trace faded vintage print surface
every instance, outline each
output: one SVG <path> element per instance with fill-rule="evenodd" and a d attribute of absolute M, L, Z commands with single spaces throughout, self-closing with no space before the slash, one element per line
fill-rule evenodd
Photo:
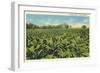
<path fill-rule="evenodd" d="M 85 15 L 79 15 L 71 14 L 69 16 L 67 12 L 67 15 L 52 15 L 52 12 L 50 15 L 44 14 L 33 14 L 28 13 L 24 16 L 26 16 L 26 25 L 25 23 L 26 29 L 26 46 L 26 53 L 25 51 L 26 56 L 26 60 L 44 59 L 50 59 L 67 58 L 76 58 L 89 57 L 89 49 L 90 51 L 89 44 L 89 20 L 90 20 L 89 16 Z"/>

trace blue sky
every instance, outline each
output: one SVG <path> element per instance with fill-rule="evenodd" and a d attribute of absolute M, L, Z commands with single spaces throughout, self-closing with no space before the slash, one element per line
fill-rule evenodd
<path fill-rule="evenodd" d="M 82 24 L 80 25 L 84 24 L 88 25 L 89 23 L 89 17 L 87 16 L 70 16 L 72 15 L 68 16 L 54 15 L 44 15 L 40 14 L 42 15 L 36 14 L 26 14 L 26 21 L 32 23 L 36 25 L 54 25 L 66 23 L 67 24 L 74 24 L 72 25 L 77 24 Z"/>

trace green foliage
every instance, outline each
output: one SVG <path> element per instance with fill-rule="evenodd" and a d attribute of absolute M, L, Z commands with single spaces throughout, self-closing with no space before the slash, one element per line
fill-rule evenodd
<path fill-rule="evenodd" d="M 67 58 L 88 57 L 89 55 L 89 29 L 83 29 L 79 28 L 81 29 L 26 29 L 26 57 L 28 60 L 33 59 L 46 59 L 61 58 Z"/>
<path fill-rule="evenodd" d="M 26 23 L 26 28 L 28 29 L 32 29 L 39 28 L 37 25 L 30 23 Z"/>
<path fill-rule="evenodd" d="M 30 23 L 26 23 L 26 28 L 29 29 L 54 29 L 67 28 L 65 29 L 71 28 L 71 25 L 66 24 L 66 23 L 55 25 L 47 25 L 49 26 L 44 25 L 40 26 L 35 24 Z"/>
<path fill-rule="evenodd" d="M 88 27 L 85 25 L 83 25 L 82 28 L 85 29 Z"/>

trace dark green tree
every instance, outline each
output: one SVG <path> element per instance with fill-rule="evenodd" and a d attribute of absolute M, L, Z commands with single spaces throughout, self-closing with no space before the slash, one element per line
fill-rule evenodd
<path fill-rule="evenodd" d="M 87 28 L 86 25 L 83 25 L 82 28 L 85 29 Z"/>

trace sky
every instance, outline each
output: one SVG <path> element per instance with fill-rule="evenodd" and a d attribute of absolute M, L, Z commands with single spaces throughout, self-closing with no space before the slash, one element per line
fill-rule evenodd
<path fill-rule="evenodd" d="M 83 25 L 82 24 L 88 25 L 89 23 L 89 17 L 87 16 L 70 16 L 72 15 L 67 16 L 55 15 L 47 15 L 39 14 L 41 15 L 37 14 L 26 14 L 26 22 L 27 22 L 37 25 L 57 25 L 65 23 L 71 25 L 69 24 L 74 24 L 72 25 L 77 24 Z"/>

